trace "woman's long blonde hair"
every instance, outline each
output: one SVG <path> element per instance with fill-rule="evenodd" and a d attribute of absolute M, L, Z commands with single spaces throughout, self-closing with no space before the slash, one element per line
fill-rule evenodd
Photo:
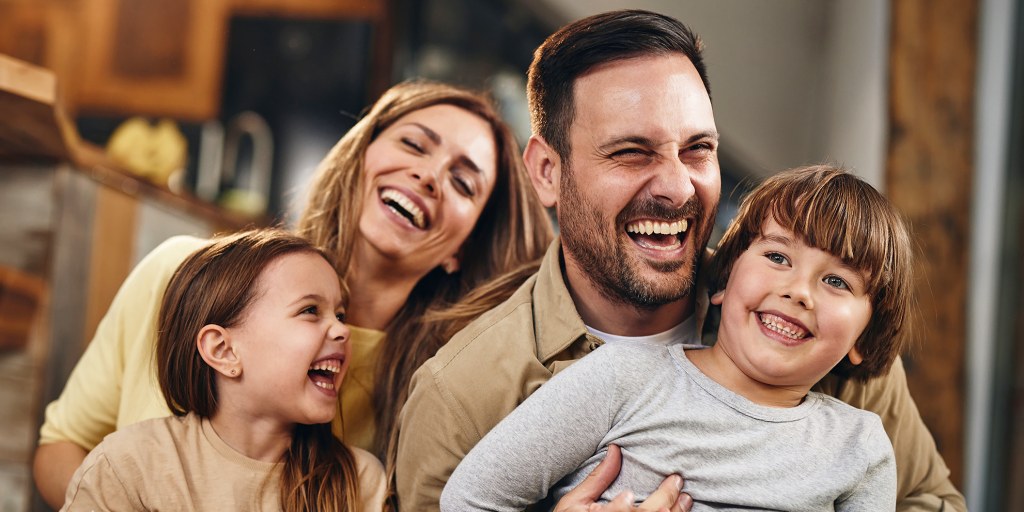
<path fill-rule="evenodd" d="M 550 219 L 532 189 L 521 160 L 519 148 L 512 134 L 488 99 L 477 93 L 449 85 L 426 81 L 410 81 L 396 85 L 383 94 L 364 116 L 334 147 L 321 164 L 311 185 L 312 194 L 297 226 L 298 234 L 329 253 L 340 277 L 344 278 L 349 270 L 362 204 L 364 181 L 364 155 L 369 144 L 386 128 L 408 113 L 434 105 L 445 104 L 461 108 L 487 121 L 491 128 L 497 152 L 497 179 L 493 191 L 474 228 L 463 245 L 459 272 L 449 275 L 439 269 L 432 270 L 417 283 L 406 302 L 388 326 L 376 373 L 373 401 L 376 424 L 375 452 L 388 464 L 387 446 L 397 427 L 398 414 L 406 399 L 412 373 L 447 341 L 448 333 L 462 327 L 474 317 L 473 313 L 507 298 L 521 279 L 505 277 L 471 308 L 459 307 L 450 314 L 430 314 L 431 320 L 424 320 L 425 313 L 442 311 L 488 280 L 518 269 L 524 277 L 523 266 L 538 262 L 553 237 Z"/>

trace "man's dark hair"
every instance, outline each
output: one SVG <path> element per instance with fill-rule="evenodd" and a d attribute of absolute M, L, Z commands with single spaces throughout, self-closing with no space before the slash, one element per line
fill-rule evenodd
<path fill-rule="evenodd" d="M 703 43 L 690 29 L 672 17 L 644 10 L 621 10 L 594 15 L 566 25 L 547 38 L 536 50 L 528 74 L 528 97 L 533 133 L 541 135 L 563 160 L 569 156 L 568 131 L 574 116 L 574 83 L 578 77 L 598 65 L 608 62 L 642 56 L 681 53 L 688 57 L 697 71 L 709 95 L 710 89 L 702 55 Z"/>

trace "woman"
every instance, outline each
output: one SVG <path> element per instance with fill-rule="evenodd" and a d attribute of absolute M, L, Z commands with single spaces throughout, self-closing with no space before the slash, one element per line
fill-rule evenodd
<path fill-rule="evenodd" d="M 342 416 L 335 430 L 347 443 L 382 454 L 394 427 L 393 419 L 405 398 L 404 391 L 413 371 L 443 343 L 441 336 L 467 320 L 464 314 L 450 315 L 421 329 L 421 316 L 429 310 L 442 310 L 491 277 L 522 267 L 540 258 L 552 236 L 549 218 L 534 194 L 522 168 L 514 138 L 489 103 L 476 94 L 452 86 L 423 82 L 402 83 L 387 91 L 325 157 L 312 184 L 309 202 L 298 224 L 296 232 L 331 255 L 336 272 L 348 282 L 352 298 L 346 312 L 352 331 L 352 361 L 340 398 Z M 152 360 L 159 300 L 172 272 L 186 256 L 208 242 L 192 238 L 176 236 L 148 255 L 126 280 L 59 398 L 48 406 L 33 470 L 41 494 L 51 505 L 60 506 L 69 479 L 86 454 L 109 432 L 140 420 L 169 414 L 157 388 Z"/>

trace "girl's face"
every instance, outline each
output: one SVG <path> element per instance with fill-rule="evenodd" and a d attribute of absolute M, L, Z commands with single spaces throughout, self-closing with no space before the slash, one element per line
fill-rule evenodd
<path fill-rule="evenodd" d="M 493 190 L 497 176 L 497 152 L 490 125 L 477 115 L 451 105 L 434 105 L 407 114 L 388 127 L 368 146 L 365 156 L 366 190 L 358 228 L 363 240 L 378 254 L 405 273 L 421 276 L 450 259 L 454 259 L 479 218 Z"/>
<path fill-rule="evenodd" d="M 336 414 L 338 390 L 348 365 L 349 329 L 343 322 L 342 294 L 337 275 L 329 263 L 316 253 L 300 252 L 285 255 L 271 262 L 261 274 L 257 283 L 257 296 L 244 313 L 241 321 L 234 327 L 227 329 L 242 369 L 239 379 L 247 405 L 245 409 L 255 416 L 272 422 L 313 424 L 330 422 Z"/>
<path fill-rule="evenodd" d="M 840 258 L 805 244 L 800 237 L 768 219 L 761 234 L 734 263 L 726 288 L 712 297 L 712 303 L 722 305 L 722 317 L 715 349 L 722 350 L 741 373 L 735 374 L 739 379 L 775 387 L 795 387 L 808 389 L 848 354 L 855 365 L 861 357 L 853 345 L 868 324 L 872 311 L 870 298 L 866 292 L 867 276 L 861 271 L 845 265 Z"/>

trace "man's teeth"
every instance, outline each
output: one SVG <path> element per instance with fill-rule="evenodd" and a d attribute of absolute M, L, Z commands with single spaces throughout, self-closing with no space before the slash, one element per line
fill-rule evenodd
<path fill-rule="evenodd" d="M 317 381 L 312 382 L 318 387 L 324 388 L 325 389 L 329 389 L 333 390 L 335 387 L 333 383 L 331 382 Z"/>
<path fill-rule="evenodd" d="M 792 339 L 804 339 L 809 333 L 805 330 L 800 328 L 774 315 L 766 314 L 760 314 L 760 320 L 763 325 L 769 329 Z"/>
<path fill-rule="evenodd" d="M 675 235 L 685 232 L 688 227 L 688 221 L 684 219 L 673 222 L 659 222 L 647 220 L 645 221 L 635 221 L 626 225 L 626 232 L 644 235 L 660 234 L 665 235 Z"/>
<path fill-rule="evenodd" d="M 403 194 L 392 189 L 386 189 L 380 193 L 381 199 L 385 201 L 391 201 L 399 206 L 412 216 L 411 220 L 415 226 L 421 229 L 425 228 L 425 217 L 423 212 L 413 201 Z"/>

